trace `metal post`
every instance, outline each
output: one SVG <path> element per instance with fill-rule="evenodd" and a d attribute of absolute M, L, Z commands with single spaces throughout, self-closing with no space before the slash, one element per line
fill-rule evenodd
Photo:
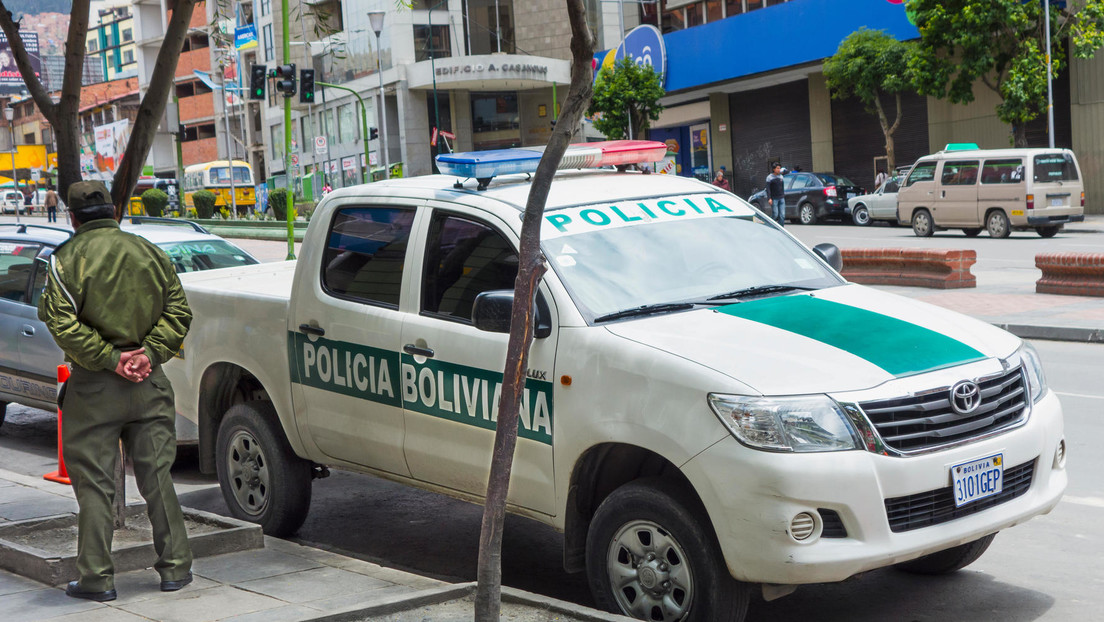
<path fill-rule="evenodd" d="M 619 45 L 620 52 L 618 61 L 623 60 L 626 52 L 624 44 L 625 35 L 624 16 L 624 9 L 623 0 L 618 0 L 618 9 L 619 13 L 618 17 L 619 29 L 619 33 L 621 37 Z M 631 106 L 626 109 L 627 115 L 627 138 L 632 141 L 633 137 L 632 115 Z"/>
<path fill-rule="evenodd" d="M 369 151 L 369 136 L 366 112 L 366 106 L 363 99 L 357 91 L 349 87 L 315 81 L 315 84 L 324 87 L 334 88 L 348 92 L 354 95 L 359 103 L 361 115 L 364 151 L 365 163 L 365 184 L 370 180 L 368 168 L 370 168 Z M 327 141 L 327 149 L 328 147 L 328 139 Z"/>
<path fill-rule="evenodd" d="M 502 52 L 501 45 L 501 35 L 500 16 L 500 12 L 499 1 L 495 0 L 495 16 L 496 24 L 495 26 L 497 42 L 497 52 L 500 53 Z"/>
<path fill-rule="evenodd" d="M 433 11 L 442 4 L 446 4 L 449 0 L 442 0 L 433 6 L 429 12 L 429 36 L 430 46 L 429 50 L 431 63 L 431 70 L 435 116 L 434 119 L 435 126 L 440 130 L 440 122 L 438 93 L 436 85 L 435 60 L 435 55 L 432 42 L 434 38 L 432 20 Z M 431 165 L 436 166 L 435 161 Z"/>
<path fill-rule="evenodd" d="M 286 221 L 288 248 L 287 260 L 295 260 L 294 247 L 294 199 L 293 195 L 294 187 L 291 178 L 291 154 L 290 147 L 292 140 L 291 117 L 291 98 L 285 95 L 284 102 L 285 177 L 286 181 Z M 283 64 L 290 64 L 290 40 L 289 17 L 289 0 L 281 0 L 282 22 L 282 42 Z"/>
<path fill-rule="evenodd" d="M 1055 148 L 1054 127 L 1053 102 L 1052 87 L 1052 68 L 1051 51 L 1050 23 L 1049 0 L 1044 0 L 1045 24 L 1045 37 L 1047 68 L 1047 109 L 1048 131 L 1048 147 Z"/>
<path fill-rule="evenodd" d="M 230 94 L 225 76 L 225 66 L 220 64 L 220 68 L 223 73 L 223 103 L 226 133 L 227 158 L 231 192 L 230 199 L 231 212 L 232 216 L 236 218 L 237 214 L 236 205 L 236 190 L 234 178 L 233 153 L 230 120 L 230 105 L 229 98 Z"/>
<path fill-rule="evenodd" d="M 11 160 L 13 188 L 17 191 L 19 190 L 18 183 L 15 160 L 16 154 L 16 148 L 14 140 L 14 109 L 10 105 L 5 108 L 5 115 L 9 123 L 9 129 L 11 144 L 10 156 Z M 19 223 L 19 219 L 20 211 L 23 207 L 23 200 L 21 196 L 15 208 L 16 221 Z"/>
<path fill-rule="evenodd" d="M 389 156 L 388 148 L 387 127 L 385 96 L 382 72 L 382 51 L 380 45 L 380 36 L 377 32 L 377 72 L 379 76 L 379 111 L 381 119 L 381 130 L 380 134 L 381 146 L 385 171 L 385 179 L 390 179 Z"/>

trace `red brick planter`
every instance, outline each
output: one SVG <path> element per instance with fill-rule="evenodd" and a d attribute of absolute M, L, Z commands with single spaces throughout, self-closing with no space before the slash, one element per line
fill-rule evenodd
<path fill-rule="evenodd" d="M 882 248 L 878 249 L 842 249 L 843 265 L 842 275 L 851 282 L 876 285 L 898 285 L 944 289 L 976 287 L 976 278 L 969 270 L 976 261 L 975 250 Z"/>
<path fill-rule="evenodd" d="M 1042 277 L 1036 283 L 1036 293 L 1104 297 L 1104 253 L 1044 253 L 1036 255 L 1036 265 L 1042 272 Z"/>

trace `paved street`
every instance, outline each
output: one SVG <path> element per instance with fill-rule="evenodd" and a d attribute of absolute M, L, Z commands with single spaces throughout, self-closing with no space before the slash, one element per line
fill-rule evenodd
<path fill-rule="evenodd" d="M 1104 390 L 1098 380 L 1104 357 L 1104 345 L 1037 341 L 1052 388 L 1059 393 L 1065 409 L 1071 484 L 1064 499 L 1052 514 L 1001 533 L 985 556 L 964 571 L 948 577 L 919 577 L 888 570 L 876 571 L 840 584 L 806 586 L 778 602 L 753 602 L 750 620 L 814 619 L 828 622 L 902 620 L 929 621 L 1058 621 L 1094 619 L 1104 607 L 1104 577 L 1093 571 L 1104 552 L 1104 538 L 1096 527 L 1104 518 L 1104 489 L 1098 475 L 1104 471 L 1104 426 L 1098 416 L 1104 406 Z M 361 475 L 339 472 L 315 484 L 311 515 L 294 541 L 395 568 L 453 582 L 474 580 L 481 511 L 477 506 Z M 583 575 L 564 575 L 560 565 L 560 536 L 547 527 L 525 519 L 509 517 L 504 548 L 504 584 L 582 604 L 591 603 Z M 0 430 L 0 468 L 34 476 L 55 469 L 54 431 L 51 414 L 12 405 L 8 421 Z M 196 473 L 192 454 L 185 450 L 174 474 L 185 505 L 227 515 L 215 478 Z"/>

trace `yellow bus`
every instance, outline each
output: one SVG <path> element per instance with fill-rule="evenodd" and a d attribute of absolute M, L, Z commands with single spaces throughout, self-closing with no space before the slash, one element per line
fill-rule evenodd
<path fill-rule="evenodd" d="M 196 191 L 206 189 L 216 195 L 216 209 L 230 208 L 231 176 L 231 167 L 233 171 L 233 184 L 236 201 L 239 212 L 251 210 L 256 206 L 255 183 L 251 167 L 247 162 L 235 160 L 231 162 L 222 160 L 188 166 L 185 168 L 183 182 L 184 202 L 187 208 L 194 208 L 193 196 Z"/>

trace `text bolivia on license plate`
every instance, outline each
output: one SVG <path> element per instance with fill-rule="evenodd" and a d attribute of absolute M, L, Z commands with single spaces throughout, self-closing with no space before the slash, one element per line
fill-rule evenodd
<path fill-rule="evenodd" d="M 1003 485 L 1003 453 L 952 466 L 951 470 L 953 491 L 956 507 L 960 507 L 971 502 L 991 496 L 1001 492 Z"/>

